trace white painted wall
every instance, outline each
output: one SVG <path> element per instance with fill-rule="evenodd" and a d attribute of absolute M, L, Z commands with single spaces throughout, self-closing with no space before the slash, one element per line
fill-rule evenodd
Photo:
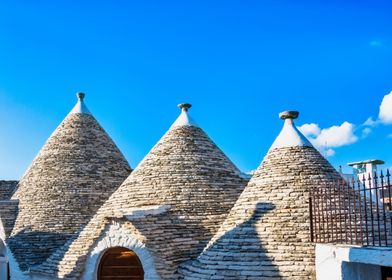
<path fill-rule="evenodd" d="M 338 245 L 322 244 L 316 244 L 316 274 L 317 280 L 373 280 L 381 279 L 381 266 L 388 266 L 392 267 L 392 248 L 360 247 Z"/>

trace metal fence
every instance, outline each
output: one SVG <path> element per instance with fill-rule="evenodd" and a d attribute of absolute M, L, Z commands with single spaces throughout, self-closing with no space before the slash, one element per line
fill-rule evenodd
<path fill-rule="evenodd" d="M 323 243 L 344 244 L 366 246 L 392 246 L 392 214 L 391 199 L 392 195 L 391 176 L 389 170 L 385 174 L 381 173 L 370 176 L 348 180 L 343 178 L 334 184 L 327 184 L 311 188 L 309 195 L 310 224 L 311 238 L 312 242 Z"/>

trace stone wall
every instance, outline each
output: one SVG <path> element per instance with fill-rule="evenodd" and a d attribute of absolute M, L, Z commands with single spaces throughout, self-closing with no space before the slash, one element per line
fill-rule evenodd
<path fill-rule="evenodd" d="M 235 280 L 248 279 L 311 279 L 315 278 L 314 253 L 314 245 L 310 242 L 308 194 L 309 187 L 333 181 L 340 177 L 334 169 L 313 147 L 288 147 L 275 149 L 269 152 L 235 205 L 223 225 L 204 251 L 195 261 L 184 264 L 181 269 L 186 279 L 231 279 Z"/>
<path fill-rule="evenodd" d="M 11 199 L 12 196 L 16 190 L 17 189 L 18 181 L 13 180 L 13 181 L 0 180 L 0 201 L 3 200 L 7 200 Z"/>
<path fill-rule="evenodd" d="M 13 228 L 18 212 L 18 200 L 11 200 L 12 196 L 17 189 L 18 181 L 10 181 L 0 180 L 0 217 L 2 225 L 4 232 L 4 236 L 1 236 L 0 238 L 4 239 L 9 236 Z"/>
<path fill-rule="evenodd" d="M 32 266 L 41 263 L 51 254 L 60 247 L 89 221 L 99 208 L 127 177 L 131 170 L 128 164 L 121 153 L 103 129 L 91 114 L 69 114 L 59 126 L 46 143 L 20 181 L 18 189 L 12 198 L 19 199 L 19 213 L 13 231 L 7 242 L 22 270 L 27 270 Z"/>
<path fill-rule="evenodd" d="M 0 217 L 4 231 L 5 235 L 3 238 L 8 237 L 11 233 L 15 223 L 16 218 L 18 213 L 18 209 L 19 201 L 17 200 L 4 200 L 0 201 Z"/>
<path fill-rule="evenodd" d="M 201 129 L 193 126 L 182 126 L 171 129 L 150 152 L 138 167 L 104 205 L 81 233 L 78 238 L 57 252 L 42 265 L 33 270 L 38 273 L 49 273 L 56 277 L 68 279 L 78 279 L 83 273 L 86 263 L 98 239 L 105 235 L 105 227 L 108 219 L 120 219 L 122 227 L 126 228 L 130 239 L 137 240 L 152 254 L 158 275 L 163 279 L 173 280 L 180 278 L 177 269 L 180 263 L 197 256 L 218 229 L 239 196 L 247 182 L 240 174 L 239 170 L 232 163 Z M 130 213 L 137 213 L 151 206 L 164 206 L 165 211 L 146 211 L 146 215 L 139 219 Z"/>

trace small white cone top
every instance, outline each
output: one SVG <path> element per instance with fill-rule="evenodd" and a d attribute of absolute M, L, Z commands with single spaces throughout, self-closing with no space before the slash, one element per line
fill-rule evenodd
<path fill-rule="evenodd" d="M 74 107 L 69 114 L 86 114 L 91 115 L 91 114 L 85 104 L 84 101 L 85 94 L 81 92 L 79 92 L 76 94 L 78 99 L 77 103 Z"/>
<path fill-rule="evenodd" d="M 284 120 L 284 125 L 280 133 L 272 145 L 270 149 L 271 150 L 278 148 L 289 147 L 303 146 L 307 146 L 312 147 L 312 145 L 306 137 L 299 131 L 295 125 L 293 120 L 297 118 L 299 114 L 297 111 L 286 111 L 279 114 L 279 117 Z"/>
<path fill-rule="evenodd" d="M 178 107 L 181 109 L 181 113 L 174 123 L 172 124 L 171 129 L 176 127 L 187 126 L 191 126 L 198 127 L 198 126 L 194 120 L 190 117 L 188 112 L 189 108 L 191 108 L 192 105 L 188 103 L 183 103 L 178 105 Z"/>

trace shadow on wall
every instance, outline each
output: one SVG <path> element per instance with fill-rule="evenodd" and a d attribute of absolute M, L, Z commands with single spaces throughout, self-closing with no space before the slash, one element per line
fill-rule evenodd
<path fill-rule="evenodd" d="M 71 235 L 53 232 L 30 231 L 29 229 L 25 229 L 12 236 L 7 239 L 7 243 L 12 252 L 13 255 L 18 264 L 21 271 L 25 271 L 29 270 L 32 266 L 40 264 L 46 260 L 55 250 L 65 244 L 65 242 L 69 239 Z"/>
<path fill-rule="evenodd" d="M 270 203 L 257 203 L 250 218 L 235 227 L 221 236 L 208 247 L 197 260 L 183 264 L 180 270 L 186 279 L 193 279 L 193 277 L 212 277 L 212 276 L 235 280 L 246 279 L 262 279 L 270 277 L 274 279 L 281 277 L 278 267 L 274 263 L 265 250 L 258 234 L 256 228 L 262 216 L 276 207 Z"/>
<path fill-rule="evenodd" d="M 205 240 L 211 240 L 210 232 L 196 223 L 184 220 L 180 213 L 170 211 L 162 215 L 129 221 L 125 219 L 119 219 L 118 223 L 131 223 L 141 235 L 145 236 L 145 245 L 154 257 L 155 267 L 162 279 L 179 279 L 178 266 L 182 263 L 188 261 L 200 254 L 205 245 Z M 212 255 L 217 252 L 219 268 L 212 265 L 208 267 L 208 274 L 222 276 L 226 279 L 236 279 L 236 280 L 271 276 L 280 277 L 277 266 L 273 265 L 273 260 L 268 256 L 259 237 L 256 227 L 262 217 L 268 212 L 275 208 L 272 203 L 257 203 L 248 219 L 223 235 L 208 248 L 206 258 L 210 250 Z M 48 258 L 55 250 L 64 246 L 68 247 L 78 234 L 71 239 L 69 235 L 46 232 L 35 232 L 23 231 L 8 239 L 18 253 L 15 257 L 20 264 L 26 263 L 30 265 L 40 264 Z M 71 272 L 65 275 L 71 277 L 83 273 L 88 255 L 78 256 L 76 265 Z M 39 246 L 49 240 L 53 243 L 52 250 L 43 253 Z M 34 259 L 25 260 L 23 250 L 28 250 Z M 208 235 L 202 241 L 198 233 L 203 232 Z M 96 244 L 97 240 L 93 240 L 89 252 Z M 37 240 L 36 244 L 30 244 L 31 240 Z M 29 269 L 22 266 L 22 270 Z"/>

